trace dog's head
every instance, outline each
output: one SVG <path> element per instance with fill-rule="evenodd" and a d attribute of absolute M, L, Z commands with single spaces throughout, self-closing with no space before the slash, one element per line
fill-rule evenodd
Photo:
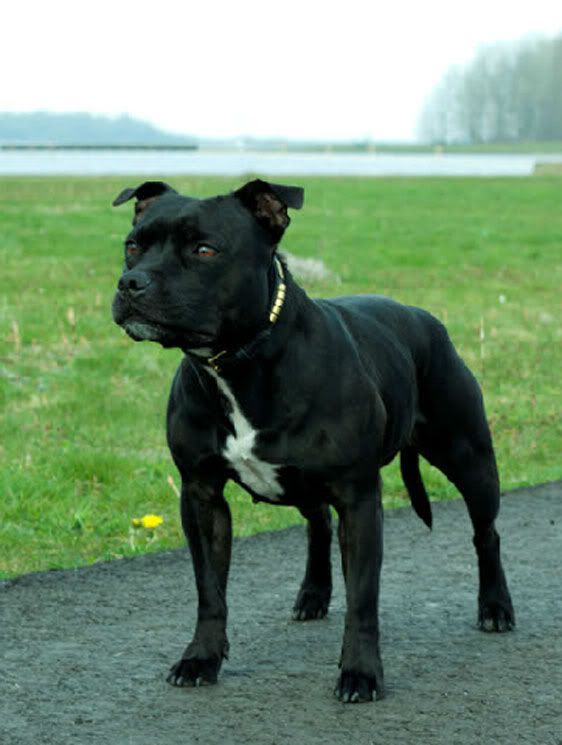
<path fill-rule="evenodd" d="M 114 207 L 136 198 L 132 231 L 124 239 L 125 264 L 113 303 L 113 318 L 133 339 L 156 341 L 167 347 L 173 346 L 185 349 L 207 348 L 238 343 L 264 325 L 268 316 L 270 297 L 270 270 L 275 249 L 289 223 L 288 208 L 300 208 L 304 200 L 301 187 L 285 186 L 254 180 L 231 194 L 202 199 L 182 196 L 164 182 L 146 182 L 135 188 L 127 188 L 115 198 Z"/>

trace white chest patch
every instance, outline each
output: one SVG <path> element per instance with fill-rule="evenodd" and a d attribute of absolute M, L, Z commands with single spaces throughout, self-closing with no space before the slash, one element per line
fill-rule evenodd
<path fill-rule="evenodd" d="M 229 385 L 218 375 L 213 370 L 208 371 L 214 377 L 220 390 L 229 402 L 232 409 L 230 417 L 234 432 L 227 437 L 222 455 L 229 464 L 236 470 L 241 482 L 253 490 L 256 494 L 276 502 L 283 493 L 283 489 L 279 483 L 277 473 L 278 467 L 257 458 L 253 451 L 258 432 L 252 426 L 243 413 Z"/>

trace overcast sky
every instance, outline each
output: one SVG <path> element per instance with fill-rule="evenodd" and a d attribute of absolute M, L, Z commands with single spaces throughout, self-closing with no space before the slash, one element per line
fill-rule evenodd
<path fill-rule="evenodd" d="M 473 0 L 463 3 L 437 0 L 376 2 L 313 0 L 237 0 L 217 2 L 210 0 L 154 0 L 150 2 L 116 0 L 32 2 L 17 0 L 3 3 L 0 33 L 0 111 L 56 110 L 135 115 L 171 131 L 212 137 L 249 135 L 328 139 L 371 138 L 378 140 L 406 140 L 414 138 L 417 115 L 425 97 L 451 64 L 467 62 L 481 43 L 513 39 L 536 32 L 552 35 L 562 30 L 562 6 L 558 0 L 534 0 L 528 4 L 502 0 Z"/>

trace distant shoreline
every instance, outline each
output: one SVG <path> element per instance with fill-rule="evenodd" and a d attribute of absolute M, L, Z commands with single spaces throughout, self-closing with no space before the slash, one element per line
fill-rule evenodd
<path fill-rule="evenodd" d="M 80 150 L 81 151 L 122 150 L 126 151 L 135 150 L 152 150 L 154 151 L 163 150 L 194 151 L 199 149 L 199 144 L 69 144 L 47 143 L 24 143 L 20 144 L 12 143 L 0 143 L 0 150 L 37 151 L 51 151 L 55 150 L 72 151 Z"/>
<path fill-rule="evenodd" d="M 208 141 L 189 143 L 116 143 L 94 144 L 43 142 L 0 142 L 0 152 L 16 151 L 21 152 L 90 152 L 113 151 L 129 152 L 133 151 L 152 152 L 208 152 L 302 154 L 357 154 L 373 156 L 379 155 L 432 155 L 436 156 L 449 155 L 562 155 L 562 141 L 546 142 L 535 142 L 450 145 L 411 143 L 341 143 L 313 142 L 237 141 Z"/>

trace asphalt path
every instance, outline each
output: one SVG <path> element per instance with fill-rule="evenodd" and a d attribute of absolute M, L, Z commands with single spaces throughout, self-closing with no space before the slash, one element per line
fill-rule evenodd
<path fill-rule="evenodd" d="M 216 687 L 176 689 L 165 683 L 166 673 L 188 642 L 196 614 L 196 593 L 187 551 L 177 551 L 94 565 L 84 569 L 31 574 L 0 584 L 0 742 L 4 745 L 51 743 L 55 745 L 165 745 L 218 744 L 381 745 L 562 744 L 562 482 L 505 494 L 498 524 L 506 571 L 518 622 L 514 633 L 488 634 L 476 630 L 476 564 L 467 514 L 462 501 L 434 504 L 434 529 L 430 533 L 408 508 L 385 514 L 385 552 L 381 596 L 381 643 L 388 697 L 373 704 L 343 705 L 332 696 L 346 605 L 337 555 L 333 601 L 327 619 L 304 623 L 290 620 L 290 610 L 304 570 L 305 534 L 301 526 L 235 541 L 229 589 L 231 655 Z"/>

